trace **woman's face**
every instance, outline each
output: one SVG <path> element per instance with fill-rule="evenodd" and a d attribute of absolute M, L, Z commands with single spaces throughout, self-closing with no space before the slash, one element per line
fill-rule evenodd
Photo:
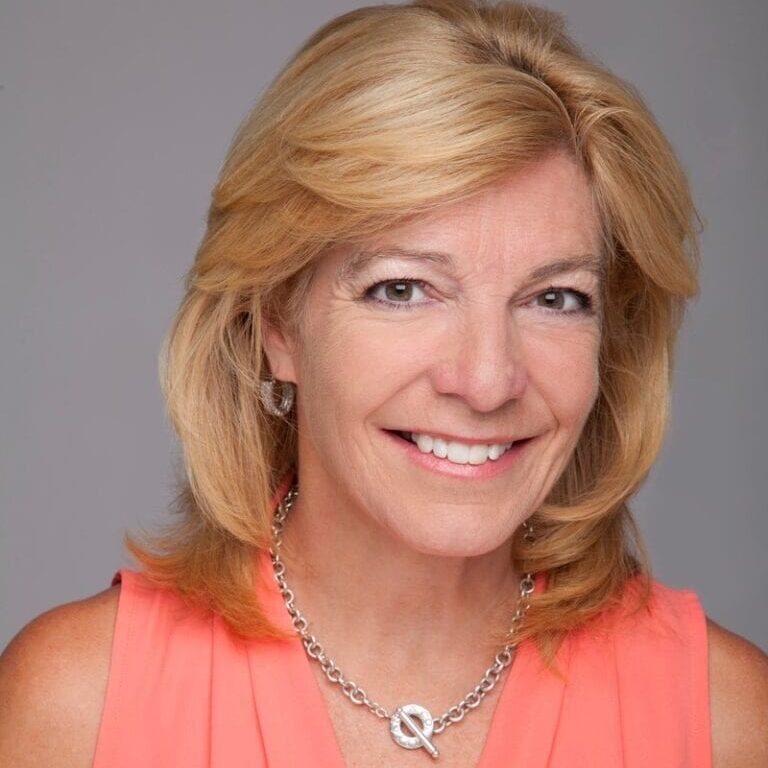
<path fill-rule="evenodd" d="M 274 377 L 297 384 L 300 483 L 320 503 L 345 504 L 374 527 L 419 552 L 452 556 L 480 555 L 501 546 L 542 503 L 569 460 L 597 395 L 600 334 L 600 243 L 598 219 L 585 175 L 569 156 L 555 152 L 524 171 L 488 187 L 474 197 L 413 220 L 361 245 L 339 245 L 321 259 L 310 290 L 305 324 L 298 340 L 269 329 L 264 338 Z M 498 457 L 503 446 L 491 448 L 491 458 L 478 444 L 509 444 L 513 447 Z M 418 445 L 397 435 L 396 431 L 420 434 Z"/>

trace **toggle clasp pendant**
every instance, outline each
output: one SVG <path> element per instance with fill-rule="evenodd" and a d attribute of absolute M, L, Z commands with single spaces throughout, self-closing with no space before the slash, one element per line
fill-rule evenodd
<path fill-rule="evenodd" d="M 393 740 L 403 748 L 412 749 L 424 748 L 434 759 L 438 758 L 439 752 L 430 740 L 434 729 L 434 722 L 430 712 L 424 707 L 417 704 L 407 704 L 398 708 L 390 718 L 390 730 Z M 403 730 L 403 723 L 412 734 L 408 736 Z"/>

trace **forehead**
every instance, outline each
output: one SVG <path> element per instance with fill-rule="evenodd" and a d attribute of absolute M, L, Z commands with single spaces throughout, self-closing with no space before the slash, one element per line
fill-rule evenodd
<path fill-rule="evenodd" d="M 482 264 L 486 267 L 495 264 L 504 269 L 514 269 L 516 263 L 530 267 L 532 262 L 589 255 L 596 259 L 600 251 L 600 224 L 588 179 L 576 161 L 565 153 L 554 153 L 522 170 L 497 180 L 470 197 L 441 207 L 432 212 L 415 216 L 382 233 L 370 242 L 344 245 L 340 250 L 338 276 L 348 276 L 372 265 L 380 258 L 408 258 L 409 252 L 418 251 L 427 257 L 422 260 L 446 271 L 457 271 Z"/>

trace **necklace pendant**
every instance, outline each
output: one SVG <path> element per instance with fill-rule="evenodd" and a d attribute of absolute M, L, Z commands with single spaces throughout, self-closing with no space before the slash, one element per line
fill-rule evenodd
<path fill-rule="evenodd" d="M 434 729 L 434 722 L 430 712 L 424 707 L 417 704 L 406 704 L 398 708 L 390 718 L 390 730 L 393 740 L 402 747 L 408 749 L 414 749 L 423 748 L 436 760 L 440 753 L 430 740 Z M 412 735 L 408 735 L 404 730 L 404 725 Z"/>

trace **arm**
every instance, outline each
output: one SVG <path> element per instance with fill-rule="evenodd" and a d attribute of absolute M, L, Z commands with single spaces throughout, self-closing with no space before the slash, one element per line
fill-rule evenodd
<path fill-rule="evenodd" d="M 0 764 L 24 768 L 43 766 L 47 768 L 91 766 L 93 759 L 106 689 L 119 590 L 117 586 L 87 599 L 56 607 L 33 620 L 18 633 L 0 657 Z"/>
<path fill-rule="evenodd" d="M 768 764 L 768 656 L 752 643 L 707 619 L 709 655 L 710 697 L 712 728 L 713 768 L 765 768 Z"/>

